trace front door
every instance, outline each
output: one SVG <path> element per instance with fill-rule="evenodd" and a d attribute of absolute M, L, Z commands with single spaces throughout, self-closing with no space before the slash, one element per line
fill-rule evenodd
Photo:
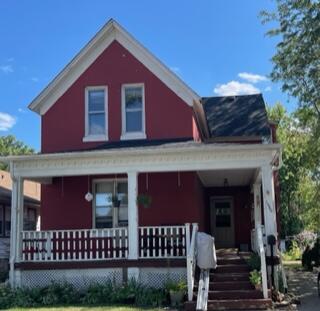
<path fill-rule="evenodd" d="M 226 248 L 235 246 L 234 229 L 234 222 L 233 201 L 231 197 L 213 197 L 210 202 L 211 212 L 211 231 L 212 235 L 215 239 L 215 244 L 217 248 Z"/>

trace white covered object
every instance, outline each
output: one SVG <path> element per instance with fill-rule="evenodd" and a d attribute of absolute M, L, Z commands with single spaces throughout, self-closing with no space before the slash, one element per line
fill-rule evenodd
<path fill-rule="evenodd" d="M 197 237 L 197 264 L 200 269 L 215 269 L 217 265 L 216 253 L 215 248 L 214 239 L 212 236 L 202 232 L 198 232 Z"/>

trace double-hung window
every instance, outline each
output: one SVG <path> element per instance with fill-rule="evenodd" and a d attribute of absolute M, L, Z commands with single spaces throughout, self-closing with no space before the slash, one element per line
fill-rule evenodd
<path fill-rule="evenodd" d="M 94 213 L 94 228 L 103 228 L 122 227 L 128 225 L 128 189 L 127 180 L 123 179 L 124 180 L 98 180 L 94 181 L 94 199 L 93 203 Z"/>
<path fill-rule="evenodd" d="M 122 134 L 121 139 L 142 139 L 146 138 L 145 127 L 145 105 L 144 84 L 126 84 L 122 86 Z"/>
<path fill-rule="evenodd" d="M 107 122 L 107 87 L 103 86 L 99 87 L 90 87 L 86 88 L 85 95 L 86 96 L 85 105 L 86 120 L 85 121 L 85 134 L 84 141 L 100 141 L 108 139 Z"/>

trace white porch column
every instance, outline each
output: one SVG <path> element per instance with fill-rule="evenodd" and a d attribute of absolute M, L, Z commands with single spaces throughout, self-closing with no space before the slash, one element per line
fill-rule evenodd
<path fill-rule="evenodd" d="M 255 228 L 256 230 L 258 226 L 261 225 L 262 221 L 261 206 L 261 184 L 259 183 L 254 183 L 253 185 L 254 203 L 254 218 Z"/>
<path fill-rule="evenodd" d="M 127 173 L 128 177 L 128 242 L 129 246 L 128 259 L 137 260 L 139 254 L 138 250 L 139 240 L 138 242 L 139 237 L 138 232 L 138 208 L 137 204 L 138 188 L 138 172 L 132 171 Z M 138 280 L 139 276 L 139 268 L 128 268 L 128 280 L 133 279 L 131 278 Z"/>
<path fill-rule="evenodd" d="M 265 229 L 266 237 L 273 234 L 277 239 L 277 227 L 276 216 L 275 199 L 274 184 L 272 167 L 270 165 L 266 165 L 261 167 L 262 177 L 263 194 L 264 206 L 264 217 Z M 268 254 L 269 256 L 269 251 Z"/>
<path fill-rule="evenodd" d="M 11 213 L 11 222 L 10 245 L 10 270 L 9 281 L 12 287 L 16 287 L 20 285 L 18 278 L 16 277 L 16 273 L 14 268 L 14 264 L 20 261 L 21 257 L 22 243 L 21 236 L 21 232 L 23 229 L 23 205 L 24 201 L 23 192 L 23 179 L 19 177 L 17 178 L 13 178 L 12 183 Z"/>

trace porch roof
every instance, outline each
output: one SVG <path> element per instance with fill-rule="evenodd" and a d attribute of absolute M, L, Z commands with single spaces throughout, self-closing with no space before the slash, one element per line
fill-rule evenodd
<path fill-rule="evenodd" d="M 281 156 L 281 145 L 277 144 L 255 144 L 207 143 L 191 141 L 167 143 L 153 146 L 126 147 L 96 150 L 89 150 L 70 152 L 16 156 L 0 157 L 0 161 L 11 164 L 11 171 L 13 176 L 29 177 L 64 176 L 93 174 L 126 173 L 130 171 L 145 172 L 186 171 L 211 169 L 254 168 L 264 165 L 274 165 L 276 159 Z"/>

